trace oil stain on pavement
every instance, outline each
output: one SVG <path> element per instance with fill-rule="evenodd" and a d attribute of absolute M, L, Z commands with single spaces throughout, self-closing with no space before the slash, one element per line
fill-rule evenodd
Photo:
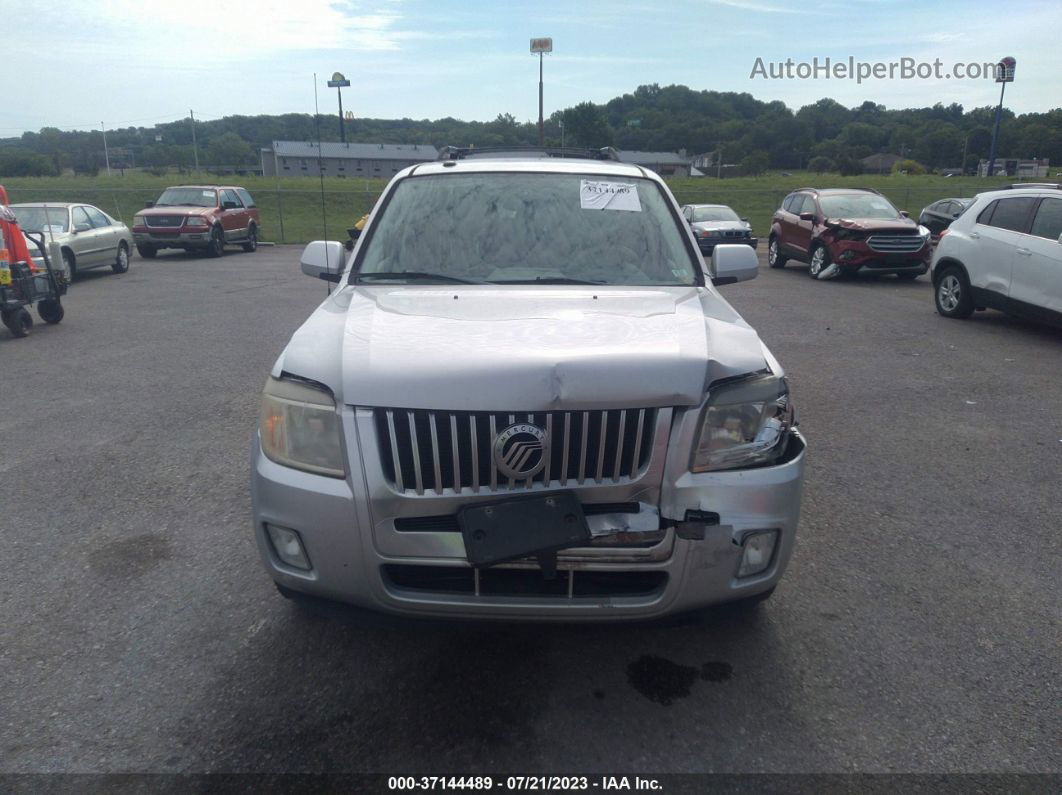
<path fill-rule="evenodd" d="M 664 706 L 670 706 L 675 699 L 689 696 L 694 684 L 698 679 L 711 682 L 720 682 L 729 680 L 732 674 L 732 666 L 725 662 L 704 662 L 699 672 L 696 667 L 684 665 L 653 655 L 644 655 L 627 666 L 627 678 L 631 686 L 645 697 Z"/>

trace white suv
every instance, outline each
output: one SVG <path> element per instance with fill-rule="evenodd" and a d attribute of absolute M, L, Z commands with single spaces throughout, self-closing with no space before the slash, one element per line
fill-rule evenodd
<path fill-rule="evenodd" d="M 975 310 L 990 308 L 1062 326 L 1062 185 L 1027 185 L 979 194 L 965 212 L 945 230 L 935 251 L 931 268 L 937 311 L 946 317 L 966 318 Z"/>

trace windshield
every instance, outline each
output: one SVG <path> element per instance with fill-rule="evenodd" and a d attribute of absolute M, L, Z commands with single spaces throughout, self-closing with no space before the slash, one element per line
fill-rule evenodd
<path fill-rule="evenodd" d="M 217 206 L 217 196 L 216 191 L 212 189 L 183 187 L 185 188 L 170 188 L 164 191 L 155 204 L 156 207 L 169 206 L 182 206 L 213 207 Z"/>
<path fill-rule="evenodd" d="M 68 231 L 68 213 L 66 207 L 11 207 L 22 229 L 33 232 L 38 232 L 64 233 Z"/>
<path fill-rule="evenodd" d="M 718 221 L 724 221 L 731 222 L 740 220 L 736 213 L 728 207 L 696 207 L 693 211 L 693 222 Z"/>
<path fill-rule="evenodd" d="M 697 264 L 685 243 L 676 218 L 659 188 L 648 179 L 559 174 L 480 173 L 412 177 L 399 182 L 361 250 L 358 278 L 380 283 L 387 280 L 429 283 L 431 273 L 444 277 L 438 281 L 584 283 L 627 285 L 697 285 Z"/>
<path fill-rule="evenodd" d="M 887 199 L 879 195 L 857 194 L 841 194 L 837 195 L 820 196 L 820 204 L 824 213 L 827 218 L 891 219 L 899 218 L 899 213 Z"/>

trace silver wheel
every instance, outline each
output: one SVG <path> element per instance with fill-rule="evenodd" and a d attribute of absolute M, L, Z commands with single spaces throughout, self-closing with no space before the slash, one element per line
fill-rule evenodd
<path fill-rule="evenodd" d="M 938 300 L 941 308 L 948 312 L 954 312 L 958 307 L 960 303 L 962 295 L 962 286 L 957 277 L 953 274 L 949 273 L 942 278 L 938 286 Z"/>
<path fill-rule="evenodd" d="M 771 240 L 768 253 L 768 260 L 770 265 L 775 265 L 778 257 L 778 246 L 776 240 Z"/>
<path fill-rule="evenodd" d="M 821 245 L 815 249 L 812 255 L 809 267 L 809 272 L 812 277 L 817 278 L 821 272 L 825 264 L 825 250 Z"/>
<path fill-rule="evenodd" d="M 115 263 L 113 264 L 112 269 L 115 273 L 124 273 L 128 271 L 129 267 L 129 253 L 127 248 L 124 244 L 119 246 Z"/>

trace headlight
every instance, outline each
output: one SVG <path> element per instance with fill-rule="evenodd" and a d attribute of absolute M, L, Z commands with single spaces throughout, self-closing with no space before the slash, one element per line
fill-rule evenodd
<path fill-rule="evenodd" d="M 751 467 L 773 463 L 784 453 L 794 421 L 794 412 L 785 380 L 774 376 L 756 376 L 712 390 L 702 416 L 699 440 L 692 454 L 691 471 L 698 472 Z"/>
<path fill-rule="evenodd" d="M 145 216 L 141 215 L 135 215 L 133 219 L 133 227 L 146 227 L 146 221 Z"/>
<path fill-rule="evenodd" d="M 340 444 L 340 423 L 333 398 L 326 392 L 292 380 L 280 380 L 270 377 L 263 393 L 259 429 L 263 451 L 268 458 L 282 465 L 333 477 L 345 477 L 345 471 Z"/>
<path fill-rule="evenodd" d="M 923 225 L 919 225 L 918 230 L 923 239 L 928 240 L 931 236 L 931 230 Z"/>
<path fill-rule="evenodd" d="M 210 225 L 207 219 L 201 216 L 192 216 L 186 219 L 185 224 L 190 227 L 205 227 Z"/>

